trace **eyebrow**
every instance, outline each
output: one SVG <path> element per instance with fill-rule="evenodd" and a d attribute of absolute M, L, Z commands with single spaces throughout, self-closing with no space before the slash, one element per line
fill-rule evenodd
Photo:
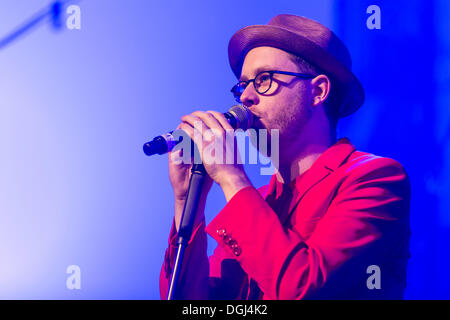
<path fill-rule="evenodd" d="M 254 73 L 255 76 L 259 73 L 263 71 L 266 71 L 273 70 L 273 67 L 268 65 L 264 65 L 257 68 Z M 241 75 L 239 81 L 247 81 L 248 79 L 248 77 L 244 76 Z"/>

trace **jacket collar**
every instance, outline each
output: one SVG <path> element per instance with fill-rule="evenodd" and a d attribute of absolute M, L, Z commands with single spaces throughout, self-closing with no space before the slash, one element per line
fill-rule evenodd
<path fill-rule="evenodd" d="M 341 138 L 320 155 L 314 163 L 308 170 L 296 177 L 296 179 L 291 183 L 290 187 L 293 189 L 295 188 L 297 192 L 294 193 L 293 205 L 291 211 L 295 208 L 298 203 L 309 190 L 344 163 L 355 150 L 355 148 L 349 140 L 348 138 Z M 282 193 L 283 183 L 279 182 L 274 174 L 272 176 L 265 194 L 265 198 L 274 192 L 277 192 L 277 197 Z"/>

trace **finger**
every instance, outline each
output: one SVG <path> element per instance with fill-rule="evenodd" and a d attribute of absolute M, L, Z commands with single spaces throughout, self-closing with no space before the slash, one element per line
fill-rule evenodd
<path fill-rule="evenodd" d="M 178 144 L 173 147 L 173 149 L 169 151 L 169 164 L 180 165 L 184 164 L 183 158 L 184 152 L 181 144 Z M 173 135 L 174 135 L 175 138 L 179 137 L 180 134 L 181 136 L 181 132 L 185 133 L 177 127 L 174 131 Z"/>
<path fill-rule="evenodd" d="M 182 117 L 183 122 L 185 122 L 191 126 L 193 126 L 194 133 L 191 137 L 196 144 L 201 151 L 204 146 L 201 142 L 212 142 L 216 136 L 220 136 L 224 131 L 220 124 L 211 114 L 207 114 L 206 112 L 197 111 L 189 115 Z"/>
<path fill-rule="evenodd" d="M 196 128 L 200 131 L 209 129 L 209 128 L 205 122 L 204 123 L 203 119 L 193 114 L 188 114 L 190 115 L 186 115 L 181 118 L 182 121 L 190 125 L 191 127 Z"/>
<path fill-rule="evenodd" d="M 224 126 L 233 132 L 233 128 L 228 124 L 226 119 L 223 114 L 219 112 L 211 111 L 204 112 L 200 111 L 197 111 L 192 114 L 202 119 L 210 129 L 203 132 L 203 139 L 208 142 L 211 142 L 216 139 L 220 139 L 223 142 L 226 136 L 227 131 Z M 222 118 L 217 120 L 216 116 Z"/>
<path fill-rule="evenodd" d="M 185 143 L 185 147 L 192 146 L 191 150 L 190 148 L 191 159 L 193 159 L 195 164 L 199 160 L 203 161 L 203 151 L 207 144 L 204 143 L 204 141 L 209 141 L 208 134 L 211 130 L 203 131 L 205 132 L 205 136 L 195 127 L 193 127 L 188 123 L 183 122 L 180 126 L 181 129 L 186 132 L 188 136 L 189 142 L 188 146 Z M 195 142 L 194 143 L 196 147 L 195 149 L 194 146 L 191 142 Z"/>
<path fill-rule="evenodd" d="M 187 123 L 183 122 L 176 127 L 178 128 L 174 131 L 177 131 L 175 138 L 177 139 L 182 137 L 182 142 L 178 144 L 173 148 L 176 150 L 182 150 L 181 155 L 186 163 L 191 164 L 193 161 L 188 161 L 193 159 L 194 155 L 192 146 L 192 142 L 195 142 L 194 138 L 196 134 L 195 133 L 195 129 Z M 186 153 L 186 156 L 183 155 Z"/>
<path fill-rule="evenodd" d="M 234 164 L 240 162 L 240 156 L 239 151 L 237 146 L 237 142 L 234 128 L 230 124 L 226 118 L 224 114 L 216 111 L 209 110 L 208 112 L 214 115 L 223 127 L 225 129 L 225 133 L 224 137 L 226 144 L 226 150 L 231 152 L 231 157 L 234 155 L 234 159 L 230 157 L 227 152 L 227 163 L 232 163 Z"/>
<path fill-rule="evenodd" d="M 183 136 L 183 140 L 186 139 L 188 139 L 195 142 L 196 139 L 198 139 L 198 133 L 196 133 L 196 129 L 189 124 L 191 123 L 187 123 L 183 122 L 184 123 L 180 124 L 180 129 L 185 133 Z"/>
<path fill-rule="evenodd" d="M 178 157 L 178 158 L 183 156 L 183 149 L 181 148 L 177 148 L 177 145 L 175 145 L 175 146 L 169 153 L 170 155 L 174 154 L 173 157 Z M 183 130 L 179 127 L 181 127 L 181 122 L 175 129 L 172 133 L 172 134 L 176 140 L 178 137 L 179 130 Z"/>
<path fill-rule="evenodd" d="M 224 130 L 234 130 L 234 129 L 229 123 L 224 114 L 220 112 L 209 110 L 208 113 L 211 113 L 220 124 Z"/>
<path fill-rule="evenodd" d="M 209 128 L 213 129 L 215 128 L 224 131 L 224 129 L 223 127 L 216 117 L 211 113 L 209 112 L 197 111 L 193 113 L 191 113 L 195 116 L 199 117 Z"/>

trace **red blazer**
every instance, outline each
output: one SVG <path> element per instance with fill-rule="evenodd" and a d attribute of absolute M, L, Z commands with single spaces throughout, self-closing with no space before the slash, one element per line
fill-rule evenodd
<path fill-rule="evenodd" d="M 409 179 L 402 166 L 394 160 L 358 151 L 345 137 L 326 150 L 296 182 L 297 193 L 293 200 L 290 214 L 280 219 L 265 200 L 277 185 L 275 174 L 268 185 L 257 190 L 252 187 L 243 188 L 231 199 L 206 228 L 204 222 L 196 226 L 186 250 L 179 282 L 179 297 L 183 299 L 249 299 L 249 290 L 260 294 L 252 297 L 267 299 L 401 299 L 406 285 L 406 269 L 409 256 L 409 240 L 410 236 L 409 219 L 410 191 Z M 173 225 L 160 277 L 161 298 L 165 299 L 176 252 L 176 234 Z M 206 252 L 207 243 L 206 232 L 217 241 L 218 245 L 212 256 L 208 258 Z M 367 285 L 374 282 L 372 265 L 378 266 L 379 289 Z M 260 290 L 253 291 L 255 283 Z"/>

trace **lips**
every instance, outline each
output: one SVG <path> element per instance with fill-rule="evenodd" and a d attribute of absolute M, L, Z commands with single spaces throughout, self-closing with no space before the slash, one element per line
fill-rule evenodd
<path fill-rule="evenodd" d="M 249 110 L 253 117 L 254 122 L 255 121 L 261 118 L 256 114 L 250 110 Z"/>
<path fill-rule="evenodd" d="M 263 123 L 260 121 L 261 117 L 257 114 L 256 114 L 251 110 L 249 109 L 253 116 L 253 123 L 252 128 L 257 129 L 264 129 L 265 127 Z"/>

